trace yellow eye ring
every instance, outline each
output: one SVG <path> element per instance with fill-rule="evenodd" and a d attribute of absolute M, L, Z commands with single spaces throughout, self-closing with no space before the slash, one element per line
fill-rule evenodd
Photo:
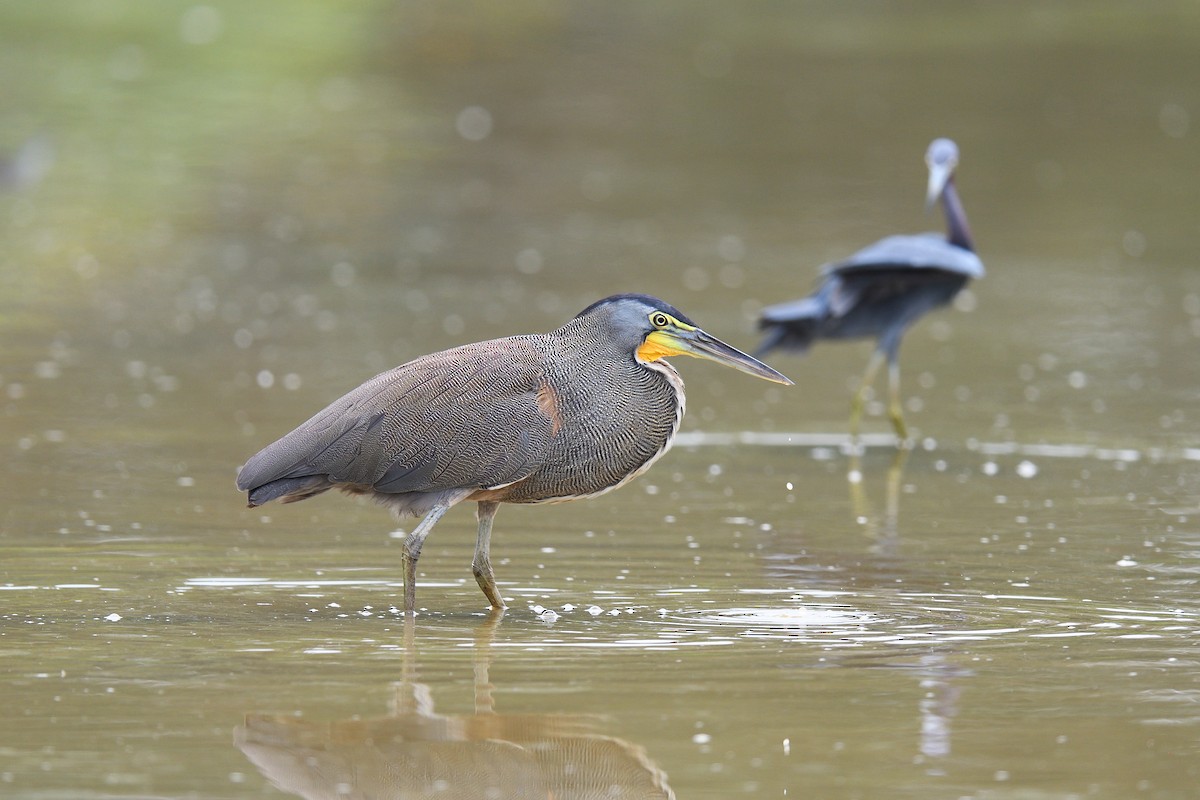
<path fill-rule="evenodd" d="M 670 318 L 664 312 L 655 312 L 650 316 L 650 320 L 653 326 L 657 328 L 667 328 L 670 324 Z"/>

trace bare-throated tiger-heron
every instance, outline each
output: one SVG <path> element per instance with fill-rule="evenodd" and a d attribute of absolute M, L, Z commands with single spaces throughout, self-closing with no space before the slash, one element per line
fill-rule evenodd
<path fill-rule="evenodd" d="M 287 504 L 333 489 L 370 496 L 400 515 L 424 516 L 403 542 L 405 612 L 415 612 L 416 565 L 426 536 L 450 507 L 464 500 L 477 501 L 478 529 L 472 572 L 492 607 L 505 607 L 496 585 L 489 555 L 492 523 L 500 503 L 546 503 L 592 497 L 617 488 L 643 472 L 671 446 L 685 409 L 684 381 L 664 357 L 683 355 L 703 357 L 777 383 L 792 384 L 789 379 L 752 357 L 707 334 L 671 305 L 647 295 L 623 294 L 597 301 L 555 331 L 478 342 L 420 357 L 369 380 L 251 458 L 238 472 L 237 487 L 248 494 L 250 508 L 276 499 Z"/>
<path fill-rule="evenodd" d="M 878 341 L 852 403 L 850 430 L 856 436 L 867 393 L 880 366 L 887 361 L 889 394 L 888 413 L 901 445 L 909 439 L 900 402 L 899 346 L 906 330 L 926 313 L 951 301 L 970 279 L 984 277 L 984 265 L 975 253 L 973 240 L 954 181 L 959 155 L 956 143 L 943 137 L 931 142 L 925 156 L 928 169 L 926 208 L 941 200 L 947 225 L 947 235 L 933 233 L 889 236 L 823 269 L 817 290 L 806 298 L 767 307 L 761 312 L 759 326 L 766 334 L 755 355 L 760 356 L 775 348 L 803 352 L 816 341 L 873 337 Z"/>

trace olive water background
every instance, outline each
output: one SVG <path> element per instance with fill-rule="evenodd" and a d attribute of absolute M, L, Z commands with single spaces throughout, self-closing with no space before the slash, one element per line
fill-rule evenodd
<path fill-rule="evenodd" d="M 28 153 L 0 199 L 0 796 L 17 798 L 469 797 L 1168 798 L 1200 797 L 1200 224 L 1200 7 L 1191 2 L 561 3 L 0 3 L 0 149 Z M 845 343 L 769 360 L 797 382 L 782 388 L 704 362 L 681 360 L 689 406 L 679 444 L 644 477 L 605 498 L 550 507 L 503 507 L 492 548 L 508 614 L 490 618 L 469 571 L 475 519 L 467 507 L 450 512 L 426 543 L 415 623 L 401 616 L 398 524 L 377 507 L 335 496 L 248 511 L 233 476 L 249 455 L 370 375 L 420 354 L 476 339 L 554 328 L 595 299 L 622 290 L 660 295 L 727 342 L 751 349 L 757 309 L 808 292 L 820 265 L 890 233 L 943 227 L 922 209 L 925 145 L 942 134 L 960 143 L 959 185 L 989 275 L 908 335 L 902 353 L 906 404 L 918 445 L 898 459 L 876 401 L 860 461 L 844 448 L 849 396 L 870 345 Z"/>

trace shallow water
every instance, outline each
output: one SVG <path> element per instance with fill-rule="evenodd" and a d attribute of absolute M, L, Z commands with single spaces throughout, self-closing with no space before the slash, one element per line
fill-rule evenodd
<path fill-rule="evenodd" d="M 286 17 L 260 4 L 0 5 L 3 151 L 40 135 L 54 157 L 0 190 L 0 703 L 0 796 L 23 797 L 1195 797 L 1200 780 L 1200 433 L 1200 272 L 1196 271 L 1198 19 L 1191 3 L 762 6 L 751 13 L 710 3 L 303 6 Z M 924 147 L 934 135 L 953 135 L 964 153 L 958 181 L 989 275 L 907 335 L 901 361 L 914 449 L 897 453 L 880 403 L 872 399 L 861 453 L 846 438 L 849 399 L 870 345 L 842 344 L 769 360 L 798 383 L 790 390 L 694 360 L 677 364 L 688 384 L 688 415 L 675 448 L 638 481 L 606 497 L 556 506 L 502 508 L 492 552 L 508 612 L 490 616 L 470 572 L 473 511 L 452 509 L 425 544 L 415 622 L 400 615 L 400 523 L 373 506 L 334 496 L 249 510 L 232 486 L 237 467 L 253 452 L 371 374 L 424 352 L 478 339 L 554 327 L 596 298 L 619 290 L 656 293 L 732 344 L 751 349 L 757 309 L 807 292 L 819 265 L 889 233 L 941 226 L 920 212 Z"/>

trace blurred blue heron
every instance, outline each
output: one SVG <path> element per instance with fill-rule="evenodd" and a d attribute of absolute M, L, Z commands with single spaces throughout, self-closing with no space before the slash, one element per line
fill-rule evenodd
<path fill-rule="evenodd" d="M 972 236 L 954 183 L 959 150 L 953 141 L 942 137 L 931 142 L 925 157 L 929 172 L 926 208 L 941 200 L 947 224 L 947 236 L 933 233 L 888 236 L 844 260 L 824 266 L 819 287 L 809 297 L 768 307 L 761 312 L 759 327 L 766 333 L 757 356 L 776 348 L 803 352 L 816 341 L 876 337 L 877 343 L 853 400 L 850 422 L 851 434 L 857 436 L 866 394 L 885 358 L 889 367 L 889 416 L 901 444 L 909 439 L 900 401 L 900 371 L 897 358 L 900 342 L 906 330 L 927 312 L 950 302 L 971 279 L 984 276 L 984 265 L 975 253 Z"/>

